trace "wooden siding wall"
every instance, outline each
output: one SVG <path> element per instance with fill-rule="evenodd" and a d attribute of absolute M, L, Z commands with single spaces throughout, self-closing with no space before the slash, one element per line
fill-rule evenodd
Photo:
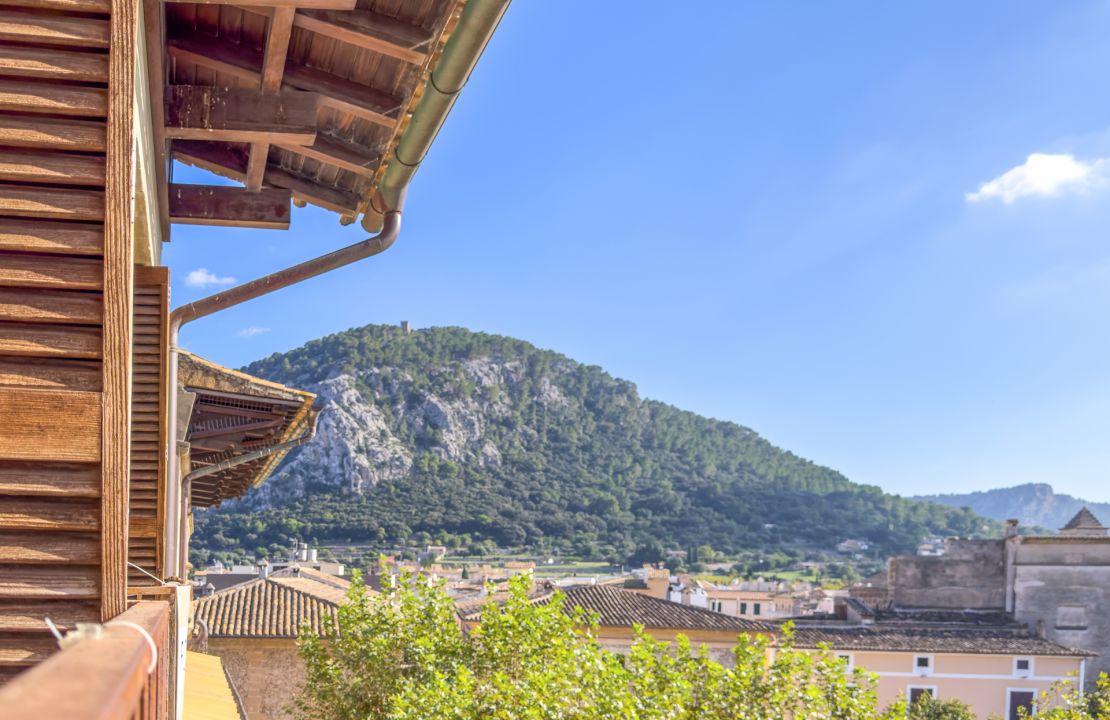
<path fill-rule="evenodd" d="M 168 269 L 164 267 L 136 267 L 135 279 L 129 513 L 128 562 L 159 578 L 164 576 L 163 548 L 165 463 L 168 337 Z M 133 567 L 128 568 L 128 582 L 130 586 L 146 586 L 156 583 L 150 576 Z"/>
<path fill-rule="evenodd" d="M 0 6 L 0 681 L 57 649 L 42 620 L 47 615 L 63 628 L 116 616 L 126 604 L 127 481 L 130 387 L 132 237 L 131 216 L 131 157 L 134 12 L 128 0 L 5 0 Z"/>

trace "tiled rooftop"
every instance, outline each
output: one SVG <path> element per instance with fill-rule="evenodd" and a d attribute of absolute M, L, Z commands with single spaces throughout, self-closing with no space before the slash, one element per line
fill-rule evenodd
<path fill-rule="evenodd" d="M 334 631 L 336 621 L 336 611 L 344 599 L 348 584 L 346 580 L 305 568 L 289 568 L 266 577 L 237 585 L 195 601 L 195 617 L 206 624 L 211 638 L 296 638 L 302 624 L 307 623 L 313 632 Z"/>
<path fill-rule="evenodd" d="M 801 648 L 815 648 L 820 643 L 826 643 L 836 650 L 847 650 L 936 653 L 986 654 L 1049 656 L 1093 656 L 1090 652 L 1070 648 L 1045 640 L 1007 629 L 993 630 L 961 628 L 886 627 L 871 625 L 843 627 L 798 627 L 795 631 L 795 646 Z"/>

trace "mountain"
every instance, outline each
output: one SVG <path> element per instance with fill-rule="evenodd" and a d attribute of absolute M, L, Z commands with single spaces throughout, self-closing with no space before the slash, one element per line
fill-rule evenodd
<path fill-rule="evenodd" d="M 323 408 L 315 440 L 292 457 L 259 489 L 223 508 L 198 513 L 193 545 L 200 551 L 246 551 L 287 546 L 292 537 L 327 544 L 389 543 L 407 540 L 520 547 L 622 559 L 641 547 L 649 555 L 704 544 L 729 553 L 747 550 L 829 550 L 847 537 L 867 539 L 875 554 L 909 550 L 926 534 L 967 535 L 983 531 L 985 521 L 970 511 L 888 495 L 772 445 L 752 430 L 639 397 L 634 384 L 519 340 L 453 328 L 435 328 L 406 333 L 398 327 L 373 325 L 332 335 L 250 364 L 245 371 L 317 393 Z"/>
<path fill-rule="evenodd" d="M 1085 505 L 1101 520 L 1110 522 L 1110 503 L 1098 503 L 1082 500 L 1069 495 L 1055 493 L 1051 485 L 1039 483 L 1031 483 L 1016 486 L 966 494 L 955 494 L 920 496 L 915 499 L 940 503 L 954 507 L 968 507 L 979 515 L 1001 521 L 1010 518 L 1018 518 L 1023 525 L 1038 526 L 1054 530 L 1062 527 Z"/>

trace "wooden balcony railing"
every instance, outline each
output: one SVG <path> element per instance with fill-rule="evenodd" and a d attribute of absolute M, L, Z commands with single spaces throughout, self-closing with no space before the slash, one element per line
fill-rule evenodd
<path fill-rule="evenodd" d="M 170 604 L 162 601 L 141 601 L 104 625 L 99 637 L 88 636 L 59 651 L 41 663 L 13 679 L 0 689 L 0 716 L 8 720 L 166 720 L 168 708 L 168 679 L 172 648 L 169 641 Z"/>

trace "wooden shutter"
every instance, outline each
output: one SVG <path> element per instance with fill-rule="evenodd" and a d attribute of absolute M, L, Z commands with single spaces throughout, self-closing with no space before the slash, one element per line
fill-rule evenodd
<path fill-rule="evenodd" d="M 130 565 L 136 565 L 159 578 L 164 574 L 163 540 L 166 469 L 165 465 L 167 392 L 168 320 L 168 269 L 164 267 L 135 267 L 131 436 L 129 506 L 128 580 L 131 587 L 155 584 L 154 580 Z"/>

